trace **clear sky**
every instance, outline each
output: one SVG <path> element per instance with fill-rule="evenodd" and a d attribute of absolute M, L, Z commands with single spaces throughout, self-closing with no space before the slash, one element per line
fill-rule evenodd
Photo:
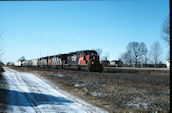
<path fill-rule="evenodd" d="M 0 42 L 3 47 L 4 53 L 2 60 L 5 63 L 9 61 L 15 61 L 19 59 L 19 57 L 24 56 L 28 59 L 38 58 L 41 56 L 53 55 L 62 53 L 66 53 L 80 50 L 91 49 L 95 49 L 99 48 L 103 49 L 103 56 L 108 54 L 110 60 L 117 59 L 119 58 L 121 54 L 125 52 L 127 44 L 132 41 L 144 42 L 147 46 L 149 50 L 151 45 L 154 41 L 159 41 L 163 50 L 163 55 L 162 60 L 164 61 L 167 54 L 168 49 L 167 45 L 162 38 L 162 33 L 161 29 L 163 21 L 166 19 L 169 14 L 169 0 L 114 0 L 108 1 L 103 1 L 39 1 L 25 2 L 27 1 L 19 2 L 20 1 L 12 2 L 11 1 L 5 2 L 0 2 L 0 32 L 2 40 Z"/>

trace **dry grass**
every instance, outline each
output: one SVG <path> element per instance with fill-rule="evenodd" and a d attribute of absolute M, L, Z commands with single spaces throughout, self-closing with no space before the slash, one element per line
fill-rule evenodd
<path fill-rule="evenodd" d="M 90 73 L 90 72 L 69 71 L 65 71 L 52 69 L 48 69 L 46 70 L 42 68 L 43 69 L 27 68 L 17 68 L 17 70 L 30 72 L 39 74 L 40 75 L 48 79 L 54 83 L 59 87 L 85 100 L 90 103 L 102 108 L 110 112 L 136 112 L 134 113 L 143 112 L 169 112 L 170 106 L 170 96 L 169 90 L 170 92 L 169 83 L 169 76 L 168 74 L 161 75 L 163 74 L 157 75 L 151 75 L 135 73 L 98 73 L 94 72 Z"/>

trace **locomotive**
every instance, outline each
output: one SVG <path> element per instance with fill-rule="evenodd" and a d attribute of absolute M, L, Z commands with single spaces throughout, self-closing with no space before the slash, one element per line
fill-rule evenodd
<path fill-rule="evenodd" d="M 99 56 L 95 50 L 83 50 L 81 51 L 71 52 L 67 54 L 62 54 L 50 56 L 38 58 L 39 59 L 26 60 L 21 63 L 21 66 L 25 66 L 40 67 L 47 67 L 63 69 L 72 69 L 79 70 L 96 71 L 102 71 L 103 69 L 101 63 L 100 65 L 100 60 Z"/>

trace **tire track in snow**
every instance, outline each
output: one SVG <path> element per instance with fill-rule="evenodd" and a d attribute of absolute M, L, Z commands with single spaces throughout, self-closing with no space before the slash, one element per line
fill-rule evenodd
<path fill-rule="evenodd" d="M 21 92 L 21 93 L 25 98 L 28 102 L 30 106 L 34 109 L 36 113 L 41 113 L 39 109 L 39 108 L 34 107 L 38 105 L 29 97 L 29 96 L 22 92 L 25 92 L 14 83 L 15 82 L 10 81 L 11 85 L 12 83 L 14 87 L 15 86 L 17 89 L 17 90 Z"/>

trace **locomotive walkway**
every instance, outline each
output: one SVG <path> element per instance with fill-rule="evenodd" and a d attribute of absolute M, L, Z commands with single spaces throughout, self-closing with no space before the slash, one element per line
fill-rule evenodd
<path fill-rule="evenodd" d="M 8 86 L 7 92 L 8 92 L 7 98 L 5 102 L 4 102 L 7 106 L 7 112 L 14 112 L 19 113 L 17 112 L 22 112 L 35 113 L 33 112 L 40 113 L 58 112 L 69 113 L 91 113 L 95 112 L 100 113 L 106 112 L 103 110 L 93 106 L 78 98 L 60 89 L 53 84 L 46 80 L 39 77 L 39 75 L 34 75 L 29 73 L 19 72 L 13 70 L 6 67 L 5 66 L 5 71 L 3 75 L 7 82 Z"/>

